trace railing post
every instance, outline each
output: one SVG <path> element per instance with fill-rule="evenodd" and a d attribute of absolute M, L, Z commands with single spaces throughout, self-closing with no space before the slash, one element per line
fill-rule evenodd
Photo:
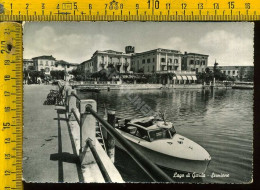
<path fill-rule="evenodd" d="M 86 165 L 88 164 L 95 163 L 95 160 L 89 148 L 85 146 L 88 139 L 91 139 L 93 143 L 94 148 L 95 147 L 96 139 L 96 120 L 94 116 L 88 112 L 86 111 L 86 107 L 91 107 L 96 113 L 97 109 L 97 104 L 95 100 L 90 99 L 88 100 L 82 100 L 81 99 L 79 108 L 80 116 L 80 157 L 81 165 Z"/>
<path fill-rule="evenodd" d="M 76 101 L 77 101 L 76 97 L 71 94 L 74 93 L 76 94 L 76 90 L 74 89 L 70 89 L 68 99 L 68 117 L 70 121 L 75 121 L 76 119 L 74 115 L 72 114 L 71 110 L 74 109 L 76 110 L 77 109 L 76 105 Z"/>
<path fill-rule="evenodd" d="M 115 140 L 112 135 L 111 136 L 108 132 L 107 135 L 106 143 L 107 147 L 107 153 L 113 163 L 114 163 L 115 155 Z M 116 112 L 111 110 L 109 112 L 108 110 L 107 116 L 107 120 L 109 124 L 113 127 L 115 127 L 116 118 L 115 115 Z"/>
<path fill-rule="evenodd" d="M 69 110 L 69 97 L 71 93 L 72 88 L 70 87 L 72 86 L 66 86 L 66 90 L 65 101 L 66 111 L 68 114 Z"/>

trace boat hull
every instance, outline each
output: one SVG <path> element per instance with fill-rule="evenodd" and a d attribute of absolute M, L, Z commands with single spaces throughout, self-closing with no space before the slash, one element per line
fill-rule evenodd
<path fill-rule="evenodd" d="M 253 89 L 254 88 L 253 85 L 236 85 L 231 87 L 233 88 L 231 89 Z"/>
<path fill-rule="evenodd" d="M 141 146 L 137 143 L 128 140 L 132 145 L 142 153 L 149 159 L 157 165 L 164 168 L 185 172 L 197 173 L 202 174 L 200 173 L 205 173 L 206 170 L 210 161 L 211 160 L 192 160 L 175 157 L 169 155 L 163 154 L 159 152 L 151 150 L 145 147 Z M 125 151 L 123 147 L 117 142 L 116 141 L 116 146 L 121 149 Z"/>

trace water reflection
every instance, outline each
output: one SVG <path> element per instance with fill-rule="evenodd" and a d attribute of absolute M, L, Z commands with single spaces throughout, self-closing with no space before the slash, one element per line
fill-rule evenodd
<path fill-rule="evenodd" d="M 102 91 L 99 95 L 87 94 L 81 94 L 80 96 L 86 98 L 93 98 L 98 100 L 98 111 L 100 115 L 104 115 L 104 103 L 110 108 L 115 109 L 118 117 L 143 117 L 143 114 L 128 100 L 127 95 L 131 94 L 138 97 L 155 111 L 166 110 L 167 116 L 167 120 L 173 122 L 176 129 L 179 133 L 193 140 L 205 148 L 211 155 L 212 159 L 204 178 L 186 179 L 188 178 L 174 179 L 179 182 L 185 182 L 224 183 L 246 183 L 252 180 L 252 159 L 253 127 L 253 91 L 246 91 L 227 89 L 215 89 L 214 91 L 206 90 L 190 90 L 186 89 L 182 90 L 170 89 L 166 90 L 156 90 L 116 91 Z M 150 180 L 142 176 L 140 170 L 136 164 L 132 163 L 130 158 L 122 153 L 116 153 L 116 165 L 126 181 L 148 181 Z M 229 174 L 229 177 L 212 177 L 212 174 Z M 164 170 L 172 177 L 175 171 Z M 126 166 L 126 160 L 130 165 Z"/>

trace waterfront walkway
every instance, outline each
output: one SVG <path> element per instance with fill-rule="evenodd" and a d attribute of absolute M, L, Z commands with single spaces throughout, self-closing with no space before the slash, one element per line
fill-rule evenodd
<path fill-rule="evenodd" d="M 56 86 L 41 84 L 43 85 L 24 85 L 24 123 L 23 146 L 23 177 L 26 182 L 82 182 L 83 178 L 80 166 L 77 162 L 76 149 L 70 138 L 70 129 L 67 122 L 65 114 L 58 114 L 54 105 L 42 105 L 51 89 L 56 89 Z"/>

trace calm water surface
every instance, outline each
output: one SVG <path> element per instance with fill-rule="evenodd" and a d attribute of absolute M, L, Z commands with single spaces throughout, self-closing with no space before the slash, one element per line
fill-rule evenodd
<path fill-rule="evenodd" d="M 253 130 L 253 90 L 246 90 L 218 89 L 213 92 L 202 90 L 160 90 L 110 91 L 111 92 L 103 91 L 98 95 L 90 94 L 80 94 L 81 97 L 88 98 L 93 98 L 98 100 L 98 113 L 104 115 L 104 103 L 108 107 L 116 110 L 117 117 L 143 117 L 142 113 L 127 99 L 129 93 L 138 96 L 155 111 L 166 110 L 167 116 L 167 120 L 173 122 L 178 133 L 196 142 L 202 146 L 210 153 L 212 160 L 205 174 L 205 177 L 197 178 L 174 178 L 178 182 L 225 183 L 249 183 L 252 178 Z M 116 166 L 122 175 L 125 181 L 151 181 L 140 169 L 128 155 L 121 151 L 116 149 Z M 229 177 L 213 177 L 212 173 L 217 174 L 229 174 Z M 175 171 L 163 170 L 169 175 L 173 177 Z"/>

